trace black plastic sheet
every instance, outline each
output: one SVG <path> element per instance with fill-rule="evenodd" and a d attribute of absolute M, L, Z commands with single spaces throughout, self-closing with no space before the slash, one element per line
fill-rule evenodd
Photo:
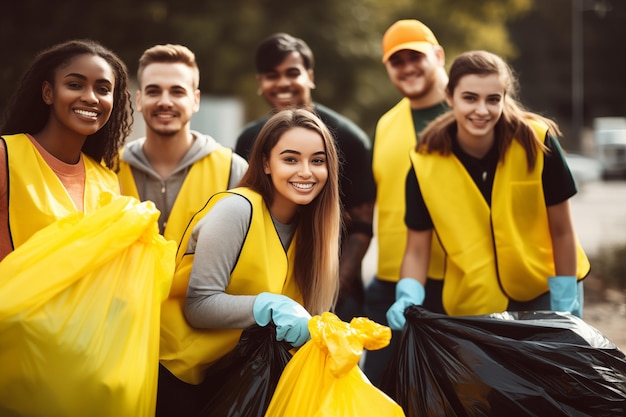
<path fill-rule="evenodd" d="M 284 343 L 276 341 L 275 327 L 271 325 L 264 327 L 254 325 L 244 330 L 235 349 L 214 364 L 208 369 L 203 387 L 206 389 L 207 401 L 197 417 L 263 417 L 285 367 L 292 356 L 289 352 L 291 347 Z"/>
<path fill-rule="evenodd" d="M 411 306 L 405 312 L 407 322 L 389 367 L 383 377 L 382 389 L 402 406 L 407 417 L 501 416 L 556 417 L 564 416 L 589 417 L 626 417 L 626 359 L 624 353 L 596 329 L 575 316 L 547 311 L 514 312 L 468 317 L 453 317 L 433 313 L 419 306 Z"/>

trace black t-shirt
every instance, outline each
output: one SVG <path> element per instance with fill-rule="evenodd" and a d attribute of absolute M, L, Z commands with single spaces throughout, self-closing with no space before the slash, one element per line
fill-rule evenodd
<path fill-rule="evenodd" d="M 344 208 L 348 209 L 375 200 L 375 185 L 371 165 L 371 146 L 368 136 L 356 124 L 345 117 L 326 107 L 316 103 L 314 107 L 315 112 L 326 125 L 335 138 L 340 160 L 340 184 L 341 198 Z M 236 143 L 235 152 L 247 160 L 250 152 L 258 134 L 269 118 L 268 116 L 262 119 L 252 122 L 245 126 Z"/>
<path fill-rule="evenodd" d="M 542 174 L 542 181 L 546 206 L 556 205 L 568 199 L 577 193 L 577 189 L 573 177 L 567 164 L 558 140 L 547 134 L 544 142 L 550 151 L 544 157 L 544 166 Z M 465 153 L 454 138 L 452 149 L 453 154 L 458 158 L 468 172 L 489 206 L 491 205 L 491 194 L 495 172 L 498 161 L 498 154 L 497 149 L 494 145 L 482 159 L 475 158 Z M 428 209 L 423 199 L 414 168 L 412 166 L 406 178 L 406 202 L 405 223 L 409 229 L 420 231 L 432 229 L 433 225 Z"/>

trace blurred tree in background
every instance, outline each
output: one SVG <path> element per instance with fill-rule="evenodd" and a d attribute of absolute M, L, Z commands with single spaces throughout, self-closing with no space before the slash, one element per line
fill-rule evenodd
<path fill-rule="evenodd" d="M 538 1 L 530 0 L 251 0 L 94 0 L 88 3 L 75 0 L 22 0 L 13 3 L 0 14 L 0 57 L 0 112 L 5 105 L 21 73 L 37 51 L 55 43 L 73 38 L 94 38 L 117 52 L 134 75 L 139 57 L 144 49 L 158 43 L 182 43 L 196 53 L 201 72 L 200 88 L 203 94 L 238 97 L 245 102 L 246 120 L 255 119 L 268 111 L 267 105 L 256 93 L 254 55 L 257 44 L 265 37 L 275 32 L 283 31 L 302 38 L 311 46 L 316 58 L 314 100 L 336 109 L 360 124 L 371 135 L 378 117 L 401 98 L 389 81 L 381 61 L 381 39 L 385 29 L 399 18 L 416 18 L 422 20 L 432 28 L 446 52 L 448 64 L 460 52 L 470 49 L 486 49 L 499 54 L 521 69 L 523 97 L 527 97 L 531 108 L 557 118 L 560 124 L 570 116 L 571 88 L 571 49 L 568 45 L 571 30 L 568 21 L 571 0 Z M 599 67 L 606 69 L 617 57 L 608 54 L 599 58 Z M 593 50 L 592 38 L 585 26 L 585 49 Z M 607 77 L 597 76 L 598 83 L 606 82 Z M 609 45 L 617 37 L 597 44 Z M 613 85 L 605 94 L 616 93 Z M 594 79 L 590 74 L 585 76 L 585 81 Z M 623 89 L 619 99 L 624 102 Z"/>

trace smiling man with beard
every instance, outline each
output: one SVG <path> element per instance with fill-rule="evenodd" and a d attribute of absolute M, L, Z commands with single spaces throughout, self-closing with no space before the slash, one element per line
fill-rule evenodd
<path fill-rule="evenodd" d="M 407 237 L 407 229 L 404 223 L 405 201 L 405 180 L 410 167 L 409 150 L 416 146 L 418 135 L 428 123 L 447 110 L 445 99 L 445 89 L 448 79 L 445 69 L 445 57 L 444 50 L 431 30 L 421 21 L 414 19 L 404 19 L 396 22 L 389 27 L 382 38 L 382 60 L 392 84 L 404 97 L 378 120 L 373 147 L 373 170 L 376 183 L 376 203 L 377 223 L 376 236 L 378 245 L 377 272 L 365 291 L 365 309 L 367 317 L 379 323 L 387 325 L 386 311 L 395 302 L 396 284 L 400 277 L 400 267 Z M 365 360 L 364 371 L 370 380 L 376 385 L 391 356 L 395 344 L 399 338 L 396 334 L 386 349 L 368 352 Z M 426 284 L 427 292 L 431 294 L 440 290 L 442 273 L 442 249 L 435 240 L 431 254 L 431 267 Z M 424 307 L 436 312 L 444 311 L 440 303 L 430 304 L 437 296 L 425 300 Z"/>
<path fill-rule="evenodd" d="M 194 53 L 185 46 L 168 44 L 153 46 L 145 51 L 139 61 L 138 77 L 139 89 L 136 94 L 137 109 L 142 113 L 146 128 L 146 137 L 128 143 L 124 148 L 119 175 L 123 194 L 135 196 L 143 201 L 152 200 L 161 213 L 159 220 L 160 231 L 166 238 L 179 242 L 191 216 L 197 212 L 213 193 L 235 187 L 247 168 L 247 162 L 211 137 L 192 130 L 190 126 L 192 116 L 200 109 L 199 71 Z"/>
<path fill-rule="evenodd" d="M 120 181 L 122 194 L 133 196 L 143 201 L 151 200 L 160 212 L 159 228 L 164 237 L 179 244 L 194 214 L 201 209 L 213 194 L 232 188 L 238 184 L 248 166 L 246 161 L 227 147 L 223 146 L 210 136 L 191 130 L 190 126 L 192 115 L 200 109 L 199 71 L 194 53 L 182 45 L 165 44 L 153 46 L 145 51 L 139 60 L 138 75 L 139 89 L 136 94 L 137 109 L 142 113 L 146 127 L 146 136 L 128 143 L 123 150 L 118 176 Z M 157 405 L 157 416 L 185 415 L 186 407 L 191 407 L 198 394 L 197 387 L 183 381 L 172 366 L 180 354 L 178 350 L 179 342 L 188 329 L 183 312 L 183 307 L 187 284 L 175 278 L 170 294 L 162 305 L 159 379 Z"/>

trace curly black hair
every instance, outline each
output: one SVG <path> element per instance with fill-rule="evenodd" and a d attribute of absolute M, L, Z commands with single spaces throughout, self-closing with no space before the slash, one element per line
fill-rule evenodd
<path fill-rule="evenodd" d="M 50 107 L 42 99 L 42 86 L 44 82 L 54 83 L 54 74 L 57 69 L 80 55 L 97 55 L 109 63 L 115 75 L 114 104 L 110 118 L 104 126 L 94 134 L 88 136 L 82 148 L 83 153 L 112 169 L 117 166 L 119 151 L 130 133 L 133 121 L 133 112 L 131 96 L 128 88 L 129 80 L 127 68 L 123 61 L 113 52 L 97 42 L 89 39 L 67 41 L 53 46 L 39 53 L 22 76 L 17 88 L 11 98 L 0 127 L 2 134 L 30 133 L 35 134 L 43 129 L 49 119 Z"/>

